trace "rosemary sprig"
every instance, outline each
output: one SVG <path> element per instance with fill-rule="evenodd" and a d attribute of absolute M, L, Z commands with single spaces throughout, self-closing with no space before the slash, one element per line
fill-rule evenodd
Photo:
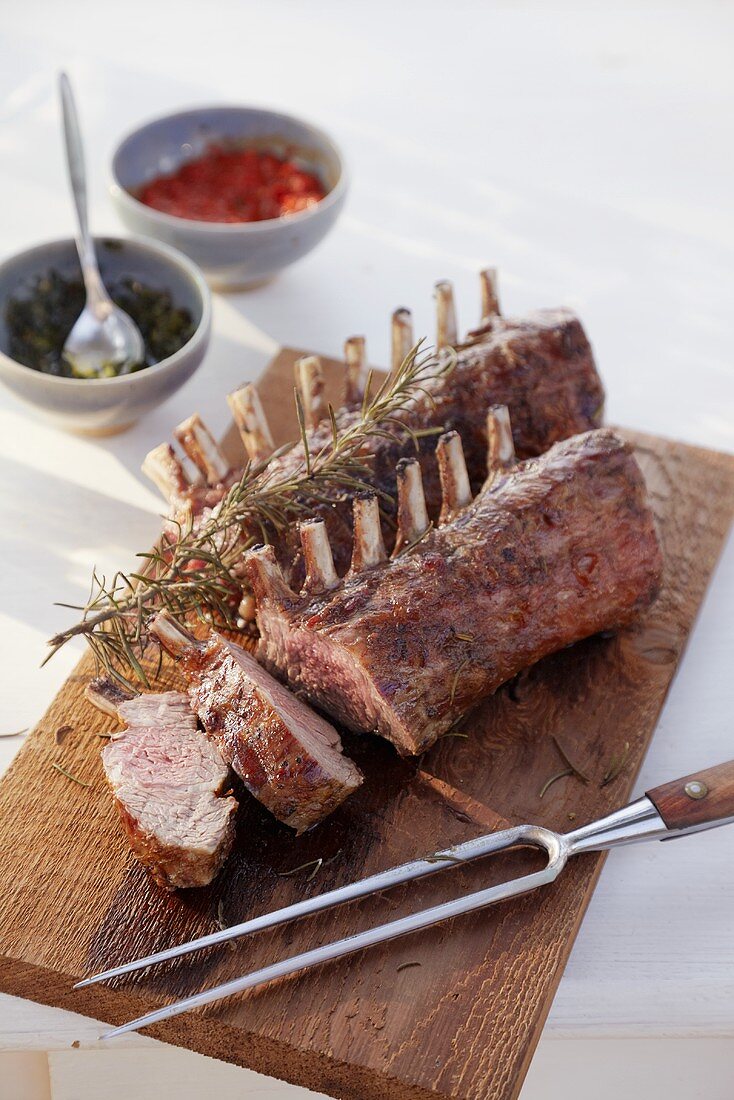
<path fill-rule="evenodd" d="M 368 489 L 370 440 L 392 437 L 396 430 L 407 432 L 418 446 L 419 436 L 403 423 L 400 415 L 420 393 L 433 401 L 427 383 L 453 370 L 455 354 L 444 354 L 439 359 L 419 342 L 396 371 L 385 380 L 373 396 L 368 386 L 360 415 L 341 418 L 329 407 L 330 432 L 325 442 L 313 450 L 298 395 L 296 405 L 302 445 L 300 455 L 294 442 L 278 450 L 267 462 L 254 466 L 250 463 L 207 518 L 196 523 L 190 507 L 172 521 L 173 537 L 164 537 L 153 551 L 136 555 L 144 563 L 138 572 L 118 572 L 109 580 L 94 569 L 89 597 L 85 605 L 74 607 L 83 614 L 78 622 L 50 639 L 47 660 L 74 637 L 84 636 L 99 666 L 124 686 L 134 686 L 135 680 L 149 687 L 149 677 L 142 663 L 151 641 L 147 628 L 152 616 L 163 607 L 180 619 L 191 615 L 229 630 L 238 630 L 237 613 L 241 583 L 237 574 L 245 551 L 257 541 L 271 541 L 295 520 L 312 512 L 314 503 L 333 502 L 337 495 Z M 283 464 L 272 461 L 293 451 L 293 460 Z"/>

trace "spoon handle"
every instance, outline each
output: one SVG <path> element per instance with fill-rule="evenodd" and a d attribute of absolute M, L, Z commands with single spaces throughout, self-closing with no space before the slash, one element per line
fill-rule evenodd
<path fill-rule="evenodd" d="M 76 211 L 78 231 L 76 235 L 77 246 L 88 297 L 107 299 L 107 295 L 101 280 L 93 241 L 89 232 L 86 175 L 83 146 L 77 111 L 70 81 L 66 73 L 62 72 L 59 77 L 59 89 L 61 101 L 67 165 L 71 191 Z"/>

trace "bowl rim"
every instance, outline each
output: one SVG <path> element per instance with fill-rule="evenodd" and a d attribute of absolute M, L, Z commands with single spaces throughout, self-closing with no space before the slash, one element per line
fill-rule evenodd
<path fill-rule="evenodd" d="M 184 108 L 154 116 L 130 129 L 120 138 L 113 151 L 109 162 L 111 182 L 109 189 L 114 200 L 129 204 L 132 209 L 142 212 L 152 220 L 182 230 L 186 228 L 195 233 L 236 234 L 244 236 L 273 231 L 276 226 L 293 226 L 308 220 L 341 201 L 347 189 L 350 175 L 342 149 L 327 131 L 299 116 L 283 111 L 253 104 L 212 103 Z M 136 198 L 120 181 L 116 168 L 116 161 L 125 144 L 141 132 L 157 123 L 214 110 L 234 113 L 253 112 L 297 123 L 326 142 L 337 157 L 339 176 L 333 188 L 311 208 L 283 216 L 252 222 L 212 222 L 185 218 L 159 211 Z"/>
<path fill-rule="evenodd" d="M 156 239 L 137 235 L 122 237 L 109 234 L 93 234 L 94 243 L 109 241 L 132 244 L 141 250 L 159 254 L 186 273 L 198 291 L 201 303 L 201 317 L 191 338 L 174 354 L 159 362 L 134 373 L 106 378 L 72 378 L 48 374 L 18 362 L 5 352 L 0 349 L 0 357 L 5 365 L 17 371 L 23 378 L 36 376 L 42 385 L 50 384 L 70 387 L 97 388 L 113 388 L 120 385 L 139 385 L 150 371 L 159 374 L 173 370 L 209 339 L 212 314 L 211 294 L 203 274 L 197 265 L 177 249 Z M 76 243 L 73 236 L 44 241 L 16 252 L 0 260 L 0 272 L 15 260 L 41 253 L 54 246 L 71 245 L 75 249 Z"/>

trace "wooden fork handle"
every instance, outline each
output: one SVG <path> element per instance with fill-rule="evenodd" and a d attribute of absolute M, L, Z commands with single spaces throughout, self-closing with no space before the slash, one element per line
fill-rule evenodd
<path fill-rule="evenodd" d="M 662 785 L 646 793 L 668 828 L 674 830 L 709 824 L 734 817 L 734 760 L 733 760 Z"/>

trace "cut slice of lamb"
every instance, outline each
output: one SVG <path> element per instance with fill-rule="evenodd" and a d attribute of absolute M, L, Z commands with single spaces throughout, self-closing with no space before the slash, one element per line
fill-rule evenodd
<path fill-rule="evenodd" d="M 151 624 L 151 632 L 180 663 L 188 681 L 190 701 L 205 729 L 252 794 L 280 821 L 301 833 L 324 819 L 362 783 L 362 775 L 350 759 L 344 756 L 338 731 L 269 675 L 248 652 L 214 632 L 206 643 L 197 640 L 164 611 Z"/>
<path fill-rule="evenodd" d="M 187 696 L 179 692 L 132 696 L 108 681 L 94 679 L 86 689 L 87 699 L 105 713 L 117 715 L 128 727 L 112 735 L 101 756 L 104 770 L 133 853 L 160 886 L 168 889 L 204 886 L 213 881 L 229 854 L 234 840 L 234 818 L 239 803 L 228 794 L 222 794 L 230 772 L 217 746 L 199 728 Z"/>

